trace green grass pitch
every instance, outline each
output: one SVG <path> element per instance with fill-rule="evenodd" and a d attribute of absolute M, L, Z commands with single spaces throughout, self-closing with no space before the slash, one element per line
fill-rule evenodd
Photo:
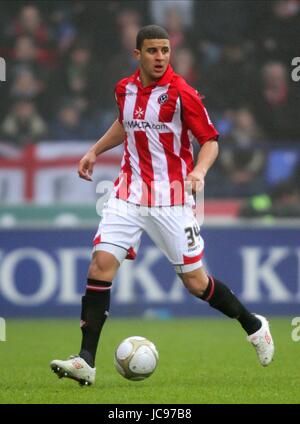
<path fill-rule="evenodd" d="M 276 348 L 275 360 L 269 367 L 263 368 L 258 363 L 254 349 L 245 339 L 245 334 L 237 322 L 227 319 L 175 319 L 162 321 L 134 319 L 111 319 L 105 325 L 97 358 L 97 378 L 95 386 L 82 387 L 71 379 L 60 379 L 50 370 L 49 363 L 52 359 L 65 359 L 69 354 L 77 353 L 80 341 L 80 332 L 77 320 L 7 320 L 7 342 L 0 342 L 1 377 L 0 392 L 0 403 L 21 403 L 25 404 L 40 403 L 55 404 L 59 403 L 132 404 L 147 403 L 170 404 L 237 403 L 300 403 L 300 383 L 299 364 L 300 342 L 293 342 L 291 338 L 291 319 L 271 319 L 271 326 Z M 113 357 L 114 349 L 121 340 L 132 335 L 145 336 L 154 342 L 159 350 L 160 358 L 156 372 L 149 378 L 140 382 L 132 382 L 125 379 L 116 372 L 113 365 Z"/>

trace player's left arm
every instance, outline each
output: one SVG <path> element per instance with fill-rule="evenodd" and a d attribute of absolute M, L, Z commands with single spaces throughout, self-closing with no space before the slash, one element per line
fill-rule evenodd
<path fill-rule="evenodd" d="M 202 146 L 197 158 L 196 164 L 192 172 L 189 173 L 186 178 L 186 181 L 191 181 L 191 189 L 197 192 L 201 191 L 204 187 L 205 181 L 205 177 L 208 171 L 211 167 L 217 158 L 219 149 L 217 140 L 209 140 Z"/>
<path fill-rule="evenodd" d="M 195 191 L 201 191 L 204 186 L 205 177 L 208 171 L 215 161 L 218 155 L 218 133 L 211 121 L 204 105 L 203 104 L 197 91 L 187 85 L 180 90 L 180 95 L 182 107 L 182 115 L 184 124 L 190 129 L 201 146 L 201 148 L 193 171 L 188 174 L 186 181 L 191 181 L 192 189 Z"/>

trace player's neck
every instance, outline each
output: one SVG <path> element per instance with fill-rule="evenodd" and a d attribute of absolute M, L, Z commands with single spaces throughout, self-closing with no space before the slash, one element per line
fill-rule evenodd
<path fill-rule="evenodd" d="M 143 87 L 144 88 L 145 88 L 155 83 L 158 80 L 155 80 L 151 78 L 142 71 L 142 69 L 140 69 L 140 80 Z"/>

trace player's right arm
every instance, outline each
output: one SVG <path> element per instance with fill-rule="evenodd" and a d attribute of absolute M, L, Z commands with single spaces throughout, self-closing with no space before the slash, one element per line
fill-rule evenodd
<path fill-rule="evenodd" d="M 88 181 L 92 181 L 92 175 L 97 156 L 98 156 L 106 151 L 111 149 L 123 143 L 125 136 L 125 132 L 123 127 L 119 120 L 116 120 L 103 136 L 94 144 L 91 148 L 82 158 L 79 163 L 78 170 L 79 177 L 84 179 Z"/>

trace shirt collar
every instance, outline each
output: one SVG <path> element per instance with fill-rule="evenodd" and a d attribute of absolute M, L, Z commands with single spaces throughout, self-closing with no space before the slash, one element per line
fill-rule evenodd
<path fill-rule="evenodd" d="M 174 75 L 174 71 L 170 64 L 169 64 L 165 72 L 159 80 L 153 83 L 147 87 L 143 87 L 141 83 L 140 76 L 140 69 L 137 69 L 135 73 L 130 77 L 130 80 L 139 87 L 143 89 L 146 89 L 151 88 L 151 89 L 156 86 L 162 86 L 166 85 L 170 83 Z"/>

